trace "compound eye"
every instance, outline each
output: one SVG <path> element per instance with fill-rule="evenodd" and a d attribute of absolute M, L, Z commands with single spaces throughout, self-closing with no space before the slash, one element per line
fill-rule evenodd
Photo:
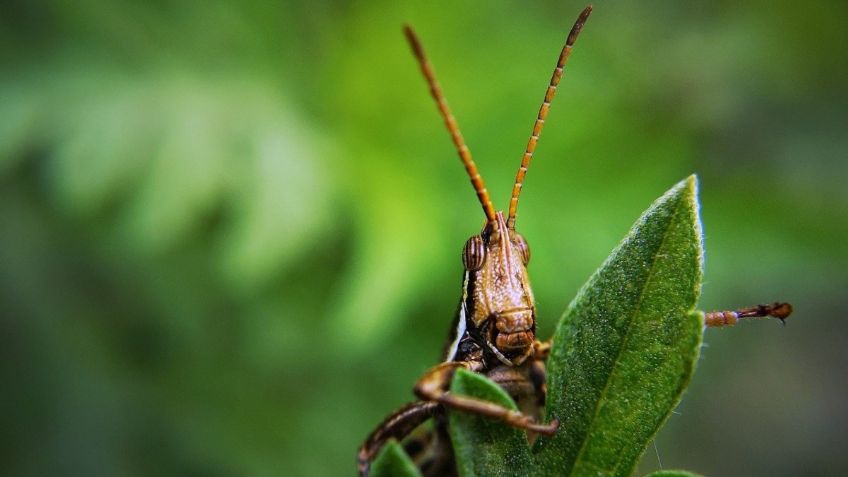
<path fill-rule="evenodd" d="M 514 236 L 514 241 L 516 245 L 519 249 L 523 262 L 525 266 L 529 263 L 530 257 L 530 251 L 529 246 L 527 242 L 521 234 L 516 233 Z"/>
<path fill-rule="evenodd" d="M 485 258 L 486 251 L 484 242 L 481 236 L 475 235 L 468 239 L 463 248 L 462 259 L 463 264 L 466 270 L 472 271 L 479 270 L 483 265 Z"/>

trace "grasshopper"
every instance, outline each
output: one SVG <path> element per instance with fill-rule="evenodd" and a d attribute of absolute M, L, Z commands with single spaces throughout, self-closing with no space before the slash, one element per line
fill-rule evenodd
<path fill-rule="evenodd" d="M 361 476 L 368 475 L 371 462 L 388 439 L 402 440 L 428 419 L 434 419 L 434 428 L 418 438 L 407 440 L 405 448 L 425 475 L 456 475 L 456 470 L 447 430 L 446 408 L 450 408 L 484 416 L 527 431 L 530 439 L 536 433 L 550 436 L 557 432 L 559 421 L 540 422 L 545 403 L 546 383 L 545 363 L 552 343 L 538 340 L 536 336 L 536 306 L 527 271 L 530 255 L 528 243 L 515 227 L 520 192 L 553 98 L 574 45 L 593 8 L 588 5 L 579 15 L 568 35 L 547 88 L 515 179 L 507 215 L 493 207 L 489 194 L 461 134 L 417 35 L 408 25 L 404 31 L 479 200 L 486 218 L 482 231 L 466 240 L 461 256 L 464 272 L 460 302 L 446 346 L 444 361 L 425 372 L 414 386 L 414 394 L 421 400 L 404 405 L 385 419 L 366 439 L 358 452 L 358 470 Z M 493 403 L 452 394 L 448 391 L 454 372 L 460 368 L 481 373 L 501 386 L 514 400 L 519 410 L 514 411 Z M 793 311 L 789 303 L 774 303 L 735 310 L 705 313 L 705 324 L 710 327 L 731 326 L 741 318 L 772 317 L 784 320 Z"/>

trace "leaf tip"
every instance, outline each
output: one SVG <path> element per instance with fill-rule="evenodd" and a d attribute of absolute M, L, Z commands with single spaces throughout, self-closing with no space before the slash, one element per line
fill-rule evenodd
<path fill-rule="evenodd" d="M 700 280 L 703 275 L 705 255 L 704 239 L 703 228 L 700 211 L 700 203 L 698 198 L 699 186 L 699 181 L 696 174 L 691 174 L 674 186 L 668 194 L 679 195 L 681 200 L 685 202 L 690 214 L 692 227 L 693 227 L 699 273 L 696 287 L 698 288 L 697 295 L 700 295 Z"/>
<path fill-rule="evenodd" d="M 686 180 L 688 188 L 691 192 L 689 196 L 690 204 L 693 215 L 693 224 L 697 241 L 697 260 L 699 271 L 699 281 L 697 294 L 700 295 L 700 277 L 702 277 L 704 272 L 705 252 L 703 226 L 700 211 L 700 203 L 698 197 L 698 193 L 699 183 L 696 175 L 692 174 Z"/>
<path fill-rule="evenodd" d="M 684 181 L 687 185 L 690 188 L 697 192 L 698 182 L 697 174 L 692 173 L 694 174 L 689 175 Z"/>
<path fill-rule="evenodd" d="M 699 186 L 698 178 L 696 174 L 692 174 L 687 177 L 674 186 L 672 190 L 676 191 L 687 199 L 694 202 L 697 206 L 697 201 Z"/>
<path fill-rule="evenodd" d="M 394 439 L 390 439 L 376 457 L 371 465 L 369 474 L 373 477 L 421 477 L 421 474 L 413 461 L 406 453 L 401 445 Z"/>

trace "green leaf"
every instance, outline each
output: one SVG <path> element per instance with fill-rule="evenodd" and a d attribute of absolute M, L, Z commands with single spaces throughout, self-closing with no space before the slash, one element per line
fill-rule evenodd
<path fill-rule="evenodd" d="M 461 411 L 449 410 L 450 430 L 458 469 L 462 477 L 504 475 L 504 470 L 509 469 L 509 475 L 530 475 L 532 467 L 532 459 L 525 432 L 505 425 L 492 419 Z M 468 396 L 495 403 L 510 409 L 516 410 L 514 402 L 502 388 L 484 376 L 464 369 L 458 369 L 452 383 L 451 392 Z"/>
<path fill-rule="evenodd" d="M 421 477 L 419 470 L 397 441 L 392 438 L 383 448 L 378 454 L 371 465 L 369 476 L 374 477 Z"/>
<path fill-rule="evenodd" d="M 692 375 L 698 355 L 703 329 L 702 315 L 693 312 L 700 292 L 702 269 L 701 229 L 698 213 L 696 177 L 690 176 L 657 200 L 643 215 L 603 265 L 583 287 L 558 324 L 548 365 L 549 374 L 547 420 L 558 418 L 562 425 L 555 437 L 539 439 L 535 448 L 539 475 L 586 475 L 629 476 L 650 440 L 677 404 Z"/>
<path fill-rule="evenodd" d="M 682 470 L 660 470 L 647 475 L 644 477 L 704 477 L 700 474 Z"/>

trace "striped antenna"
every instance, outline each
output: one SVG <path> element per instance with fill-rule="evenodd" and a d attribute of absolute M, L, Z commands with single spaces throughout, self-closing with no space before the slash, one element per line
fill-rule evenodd
<path fill-rule="evenodd" d="M 496 214 L 483 180 L 478 171 L 476 166 L 460 132 L 456 121 L 449 108 L 434 74 L 433 69 L 424 53 L 423 48 L 417 36 L 410 26 L 404 25 L 404 32 L 420 65 L 422 72 L 428 83 L 432 97 L 434 98 L 462 162 L 469 176 L 489 223 L 496 221 Z"/>
<path fill-rule="evenodd" d="M 534 152 L 552 101 L 563 73 L 563 69 L 571 52 L 573 46 L 584 24 L 592 11 L 592 6 L 588 5 L 580 14 L 570 32 L 558 60 L 557 65 L 553 72 L 549 85 L 547 89 L 524 154 L 515 181 L 509 206 L 508 219 L 507 223 L 510 229 L 514 229 L 518 202 L 524 179 Z"/>

